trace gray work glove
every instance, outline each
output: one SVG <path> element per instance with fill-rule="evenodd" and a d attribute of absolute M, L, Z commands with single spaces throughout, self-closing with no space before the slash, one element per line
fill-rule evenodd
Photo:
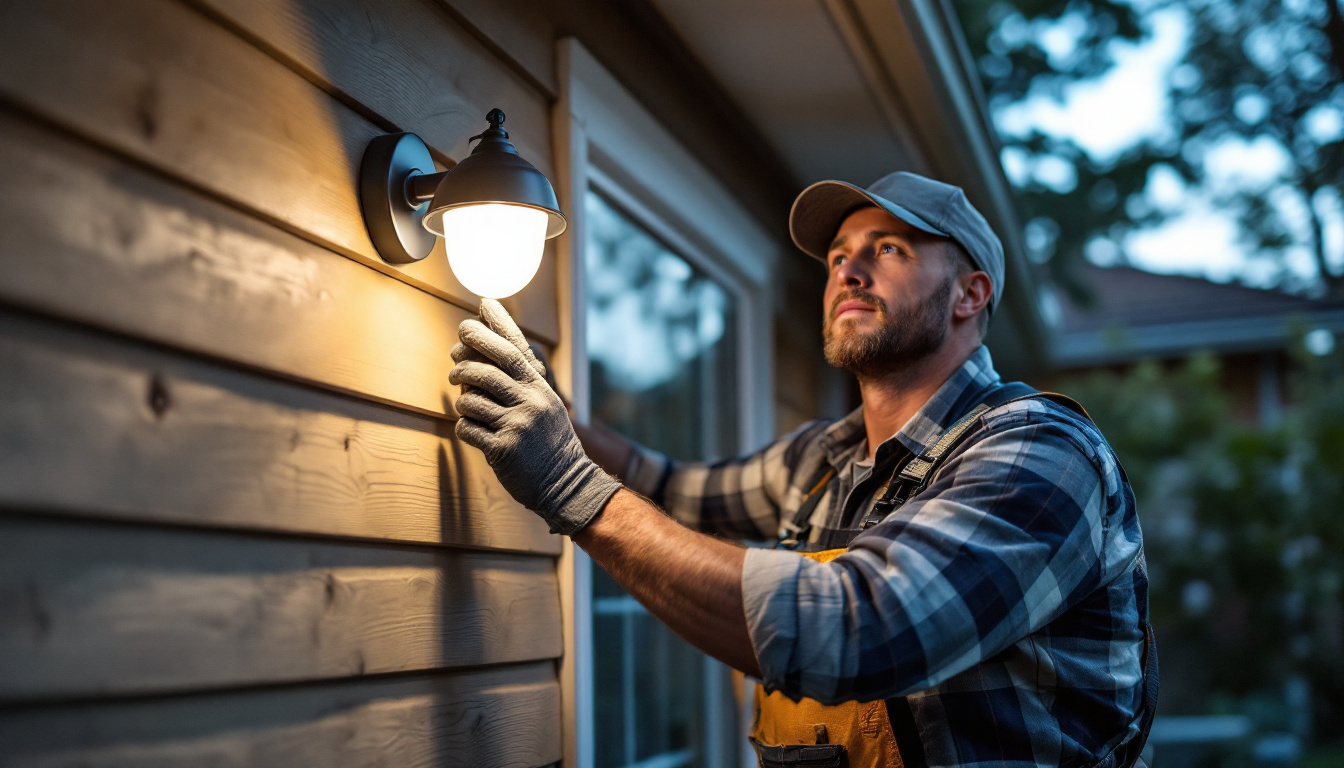
<path fill-rule="evenodd" d="M 460 418 L 454 430 L 459 439 L 482 451 L 504 488 L 518 501 L 541 516 L 549 525 L 552 532 L 572 535 L 594 519 L 621 485 L 589 459 L 578 440 L 562 400 L 543 378 L 545 369 L 530 350 L 520 330 L 499 302 L 487 298 L 481 300 L 480 319 L 467 319 L 459 325 L 459 343 L 451 353 L 456 365 L 448 378 L 453 385 L 465 385 L 456 405 Z"/>

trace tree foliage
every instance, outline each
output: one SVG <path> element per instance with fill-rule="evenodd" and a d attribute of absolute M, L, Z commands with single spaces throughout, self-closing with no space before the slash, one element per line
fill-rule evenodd
<path fill-rule="evenodd" d="M 1151 607 L 1163 658 L 1163 710 L 1164 714 L 1245 713 L 1254 715 L 1265 730 L 1290 731 L 1305 725 L 1291 723 L 1283 683 L 1297 679 L 1309 693 L 1318 736 L 1329 737 L 1344 718 L 1344 485 L 1344 351 L 1315 357 L 1298 348 L 1290 386 L 1293 403 L 1275 426 L 1249 427 L 1233 418 L 1218 362 L 1211 356 L 1194 356 L 1175 369 L 1144 362 L 1123 373 L 1100 371 L 1065 383 L 1060 387 L 1086 404 L 1125 465 L 1138 499 L 1151 580 Z"/>
<path fill-rule="evenodd" d="M 1116 41 L 1144 41 L 1158 12 L 1179 12 L 1188 32 L 1186 52 L 1165 83 L 1169 101 L 1168 130 L 1142 139 L 1116 158 L 1094 158 L 1070 139 L 1035 130 L 1023 135 L 1001 134 L 1004 149 L 1031 159 L 1067 163 L 1072 171 L 1065 183 L 1019 178 L 1018 198 L 1027 227 L 1027 246 L 1058 283 L 1086 301 L 1086 289 L 1075 282 L 1072 268 L 1090 247 L 1123 260 L 1125 236 L 1176 214 L 1148 194 L 1155 171 L 1177 178 L 1217 209 L 1235 214 L 1242 243 L 1263 282 L 1344 296 L 1344 264 L 1332 262 L 1327 248 L 1327 217 L 1344 217 L 1344 14 L 1335 0 L 955 0 L 957 10 L 993 114 L 1027 98 L 1062 98 L 1069 85 L 1101 77 L 1113 67 Z M 1266 146 L 1284 159 L 1282 171 L 1271 183 L 1213 183 L 1208 163 L 1212 149 L 1234 140 Z M 1293 259 L 1306 256 L 1314 266 L 1314 278 L 1308 268 L 1290 268 Z"/>

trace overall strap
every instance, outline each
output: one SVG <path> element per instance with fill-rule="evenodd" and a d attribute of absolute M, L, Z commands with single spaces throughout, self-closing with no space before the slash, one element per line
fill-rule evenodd
<path fill-rule="evenodd" d="M 935 470 L 977 423 L 982 415 L 993 409 L 1014 401 L 1045 395 L 1022 382 L 1009 382 L 991 390 L 978 404 L 946 430 L 933 445 L 895 470 L 884 491 L 863 521 L 861 528 L 866 529 L 875 525 L 926 487 Z M 1070 408 L 1081 412 L 1081 406 L 1062 396 L 1054 395 L 1050 399 L 1061 398 L 1071 403 Z"/>
<path fill-rule="evenodd" d="M 794 548 L 805 542 L 812 528 L 810 518 L 824 496 L 827 487 L 836 474 L 835 468 L 823 461 L 808 484 L 809 491 L 803 502 L 795 513 L 792 519 L 781 524 L 780 537 L 778 545 L 782 547 Z"/>

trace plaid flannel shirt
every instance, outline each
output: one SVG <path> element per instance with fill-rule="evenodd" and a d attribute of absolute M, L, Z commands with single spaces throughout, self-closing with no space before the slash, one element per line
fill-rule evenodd
<path fill-rule="evenodd" d="M 1142 654 L 1147 612 L 1147 580 L 1134 499 L 1111 449 L 1092 424 L 1052 402 L 1033 398 L 992 409 L 945 461 L 922 493 L 852 541 L 846 553 L 824 565 L 782 549 L 748 549 L 743 578 L 744 610 L 766 688 L 827 703 L 907 696 L 928 766 L 1092 766 L 1138 731 L 1142 702 Z M 870 472 L 862 408 L 835 422 L 812 422 L 751 455 L 707 464 L 673 463 L 651 451 L 639 451 L 626 480 L 631 487 L 658 500 L 680 522 L 701 531 L 740 539 L 771 539 L 799 508 L 822 461 L 838 470 L 812 521 L 837 529 L 862 519 L 896 462 L 918 454 L 1000 381 L 982 346 L 897 434 L 880 445 Z"/>

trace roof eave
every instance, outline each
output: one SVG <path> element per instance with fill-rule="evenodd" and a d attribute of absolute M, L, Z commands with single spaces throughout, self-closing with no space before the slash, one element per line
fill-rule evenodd
<path fill-rule="evenodd" d="M 1055 368 L 1070 368 L 1122 364 L 1144 359 L 1163 359 L 1183 357 L 1200 350 L 1223 354 L 1284 350 L 1303 328 L 1323 328 L 1336 333 L 1344 333 L 1344 309 L 1328 309 L 1272 317 L 1260 316 L 1125 327 L 1103 330 L 1074 331 L 1062 333 L 1053 349 L 1052 361 Z"/>

